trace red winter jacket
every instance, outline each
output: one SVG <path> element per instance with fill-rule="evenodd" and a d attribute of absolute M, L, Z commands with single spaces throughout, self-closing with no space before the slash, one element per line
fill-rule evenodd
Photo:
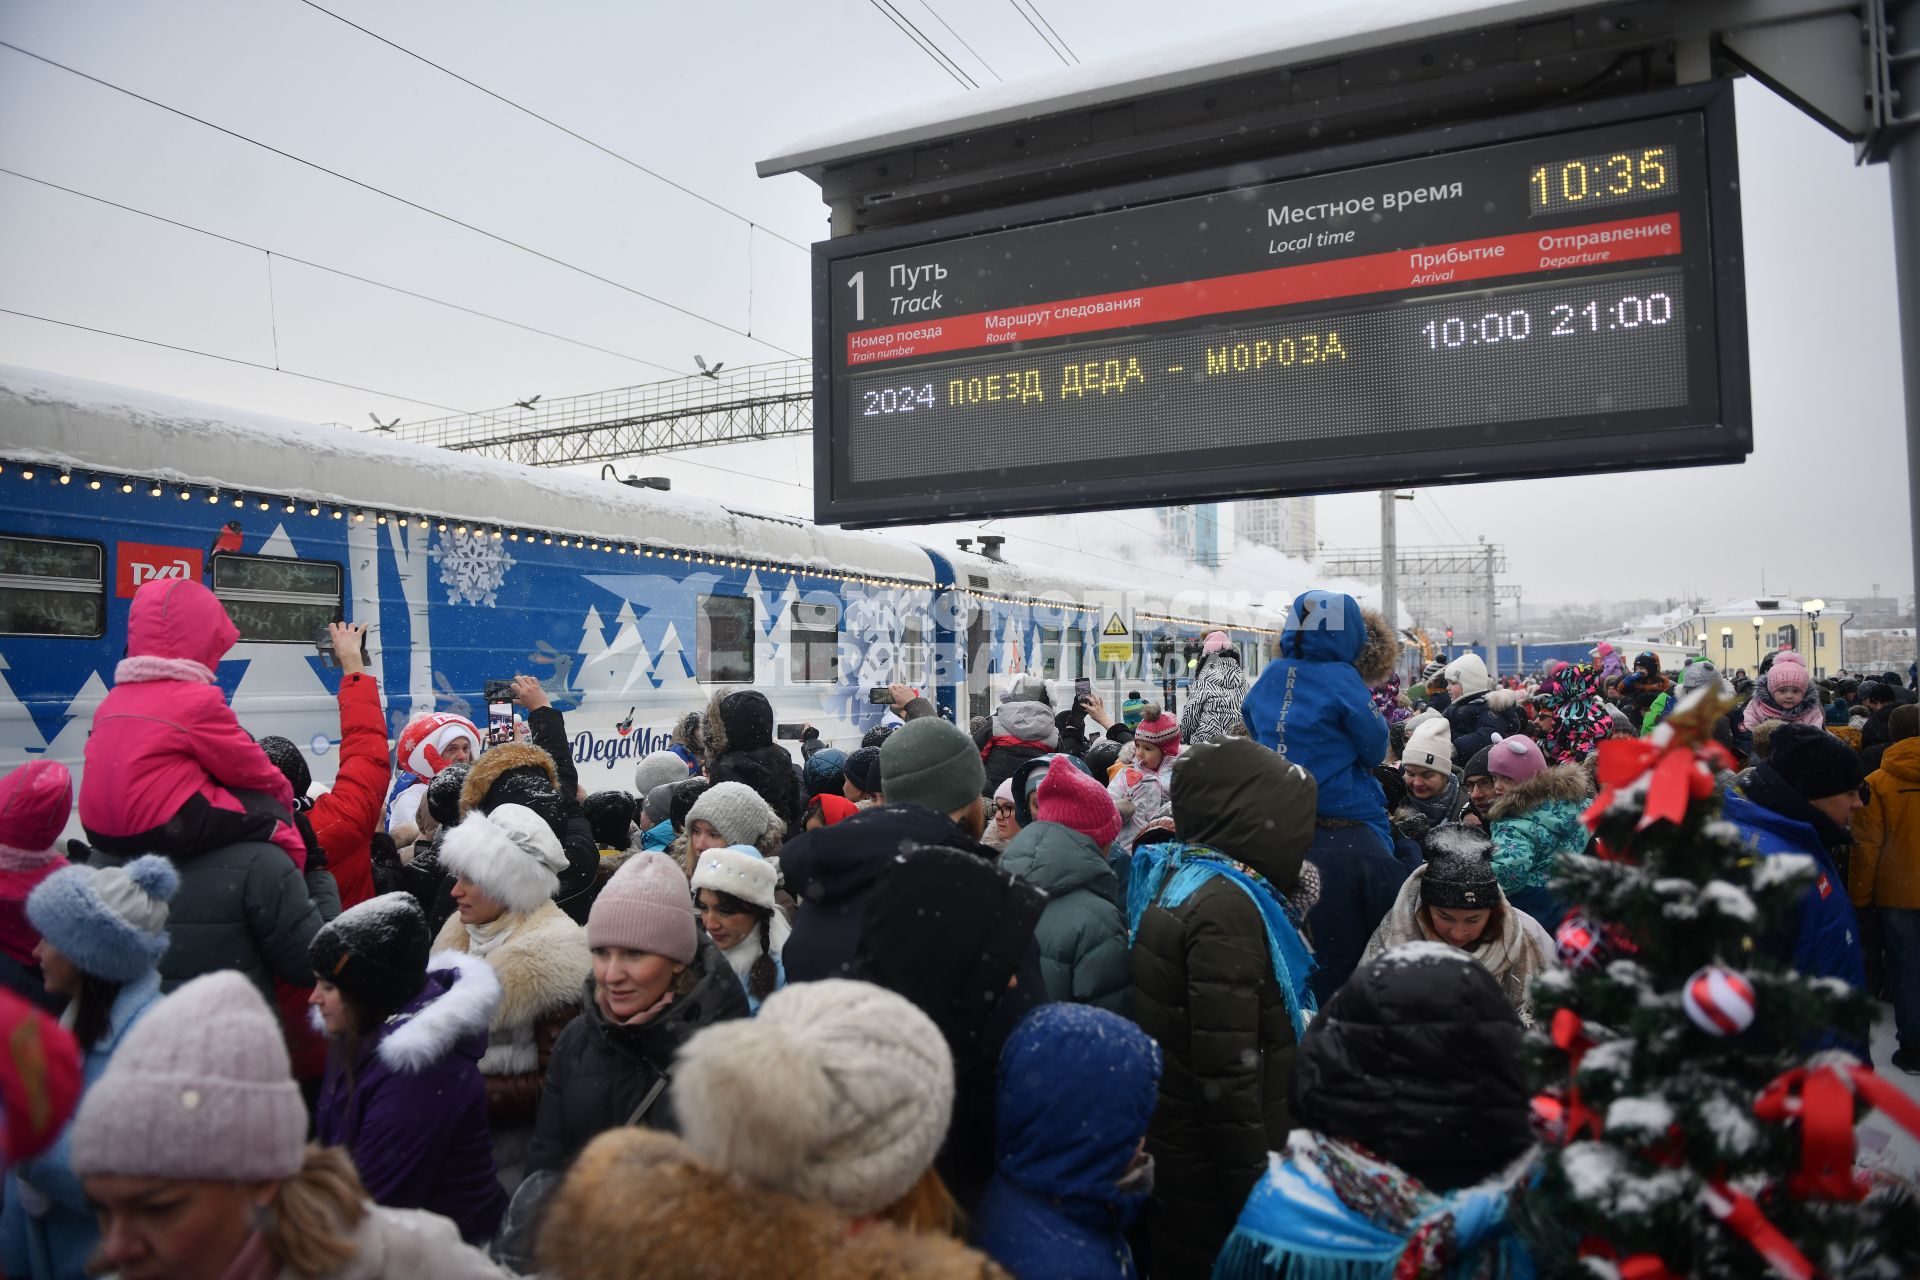
<path fill-rule="evenodd" d="M 212 675 L 238 638 L 238 631 L 217 598 L 202 583 L 184 579 L 158 579 L 141 586 L 129 612 L 127 657 L 115 671 L 116 684 L 99 705 L 87 743 L 78 809 L 83 828 L 110 837 L 133 836 L 163 827 L 196 793 L 215 809 L 246 812 L 229 788 L 265 793 L 292 814 L 291 785 L 237 720 Z M 293 826 L 281 823 L 273 839 L 303 868 L 306 850 Z"/>
<path fill-rule="evenodd" d="M 343 910 L 375 897 L 370 856 L 370 839 L 381 828 L 385 795 L 391 776 L 386 725 L 376 678 L 365 672 L 343 677 L 338 696 L 342 735 L 337 775 L 329 791 L 315 800 L 307 815 L 337 883 Z"/>

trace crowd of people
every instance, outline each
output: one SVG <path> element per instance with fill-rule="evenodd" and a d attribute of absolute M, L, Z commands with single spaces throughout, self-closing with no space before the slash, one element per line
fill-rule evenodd
<path fill-rule="evenodd" d="M 1222 633 L 1208 637 L 1182 707 L 1078 694 L 1015 673 L 990 716 L 961 727 L 905 685 L 862 742 L 779 744 L 765 693 L 731 688 L 676 720 L 670 746 L 637 761 L 632 789 L 583 793 L 561 714 L 535 679 L 514 681 L 526 737 L 496 744 L 456 713 L 416 716 L 390 745 L 356 626 L 335 625 L 342 734 L 337 778 L 318 796 L 292 743 L 249 735 L 220 697 L 213 673 L 237 632 L 200 583 L 164 579 L 135 593 L 128 655 L 94 719 L 79 796 L 61 764 L 37 760 L 0 777 L 0 1017 L 38 1047 L 0 1074 L 8 1157 L 0 1271 L 45 1280 L 110 1271 L 140 1280 L 543 1274 L 575 1280 L 717 1275 L 1113 1277 L 1525 1274 L 1506 1205 L 1526 1192 L 1536 1156 L 1522 1052 L 1533 980 L 1557 966 L 1555 864 L 1585 855 L 1598 742 L 1653 732 L 1695 690 L 1722 689 L 1725 811 L 1762 856 L 1804 854 L 1821 870 L 1791 936 L 1771 940 L 1800 970 L 1884 994 L 1894 1007 L 1900 1069 L 1920 1073 L 1920 749 L 1912 676 L 1814 681 L 1791 650 L 1747 674 L 1612 653 L 1497 683 L 1474 653 L 1412 670 L 1391 627 L 1346 595 L 1305 592 L 1257 681 Z M 60 842 L 75 809 L 87 840 Z"/>

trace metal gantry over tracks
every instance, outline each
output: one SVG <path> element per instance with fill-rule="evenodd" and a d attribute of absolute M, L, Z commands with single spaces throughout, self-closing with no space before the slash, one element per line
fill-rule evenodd
<path fill-rule="evenodd" d="M 698 375 L 594 393 L 540 400 L 534 409 L 510 407 L 399 425 L 396 435 L 412 442 L 542 467 L 617 460 L 702 447 L 807 434 L 812 430 L 813 376 L 810 361 L 795 360 L 740 367 L 713 377 Z"/>

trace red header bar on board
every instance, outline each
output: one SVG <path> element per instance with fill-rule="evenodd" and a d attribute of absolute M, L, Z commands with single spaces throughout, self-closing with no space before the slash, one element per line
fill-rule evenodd
<path fill-rule="evenodd" d="M 1678 254 L 1681 248 L 1678 212 L 1625 220 L 1545 230 L 1279 268 L 994 311 L 930 318 L 892 328 L 863 330 L 848 334 L 847 363 L 855 365 L 1002 345 L 1018 341 L 1093 332 L 1462 281 L 1570 269 Z"/>

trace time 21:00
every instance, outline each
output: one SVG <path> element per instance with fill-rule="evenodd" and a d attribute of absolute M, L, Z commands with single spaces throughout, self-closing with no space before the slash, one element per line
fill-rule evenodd
<path fill-rule="evenodd" d="M 1541 331 L 1546 336 L 1564 336 L 1664 326 L 1674 317 L 1671 296 L 1658 292 L 1640 296 L 1624 296 L 1612 302 L 1589 301 L 1582 305 L 1566 303 L 1553 305 Z M 1517 309 L 1508 311 L 1488 311 L 1477 317 L 1448 317 L 1428 321 L 1420 330 L 1433 350 L 1523 342 L 1535 336 L 1535 322 L 1530 310 Z"/>

